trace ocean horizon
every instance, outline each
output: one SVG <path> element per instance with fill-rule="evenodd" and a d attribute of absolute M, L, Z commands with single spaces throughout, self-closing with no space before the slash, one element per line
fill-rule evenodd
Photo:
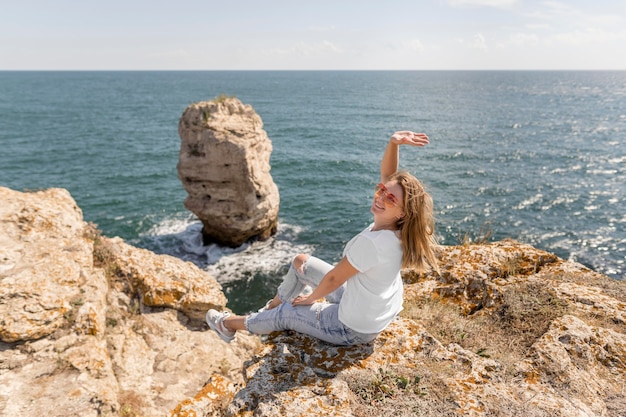
<path fill-rule="evenodd" d="M 294 254 L 308 252 L 332 262 L 338 261 L 343 245 L 371 221 L 369 208 L 378 176 L 378 167 L 387 139 L 395 130 L 413 130 L 428 133 L 432 143 L 425 148 L 402 148 L 400 165 L 421 179 L 434 197 L 439 242 L 454 246 L 467 238 L 478 240 L 488 231 L 491 241 L 511 238 L 558 255 L 621 281 L 626 273 L 626 71 L 71 71 L 0 71 L 0 185 L 18 190 L 59 187 L 68 189 L 82 210 L 86 221 L 96 223 L 105 236 L 120 236 L 133 245 L 190 260 L 222 282 L 232 310 L 243 312 L 261 307 L 273 293 Z M 201 223 L 182 206 L 186 195 L 175 171 L 179 153 L 178 121 L 187 105 L 223 95 L 234 96 L 255 108 L 273 145 L 271 173 L 281 197 L 278 234 L 268 241 L 251 243 L 235 249 L 201 245 Z"/>

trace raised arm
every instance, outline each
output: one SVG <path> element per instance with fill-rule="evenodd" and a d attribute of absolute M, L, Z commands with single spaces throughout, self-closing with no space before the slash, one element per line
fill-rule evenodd
<path fill-rule="evenodd" d="M 427 135 L 423 133 L 417 133 L 409 131 L 398 131 L 393 134 L 390 139 L 385 150 L 381 163 L 380 171 L 381 177 L 381 182 L 387 182 L 388 178 L 398 170 L 399 162 L 399 146 L 404 144 L 412 146 L 424 146 L 428 144 L 429 140 Z"/>

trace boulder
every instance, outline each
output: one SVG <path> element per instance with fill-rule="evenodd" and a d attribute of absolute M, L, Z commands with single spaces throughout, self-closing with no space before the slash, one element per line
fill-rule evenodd
<path fill-rule="evenodd" d="M 34 193 L 21 193 L 0 187 L 0 278 L 0 340 L 7 343 L 36 340 L 49 335 L 66 323 L 69 314 L 78 307 L 85 311 L 98 302 L 97 297 L 103 285 L 103 276 L 93 268 L 92 255 L 92 242 L 82 236 L 85 226 L 80 209 L 67 191 L 62 189 L 55 189 Z M 100 331 L 104 322 L 102 317 L 94 317 L 94 324 Z"/>
<path fill-rule="evenodd" d="M 196 215 L 203 224 L 203 236 L 205 244 L 213 242 L 227 246 L 236 247 L 253 238 L 266 239 L 277 232 L 279 201 L 278 190 L 270 174 L 270 159 L 272 144 L 264 130 L 261 118 L 250 105 L 245 105 L 235 97 L 227 98 L 223 96 L 213 100 L 192 104 L 185 109 L 179 121 L 179 133 L 181 144 L 177 169 L 180 180 L 188 195 L 185 201 L 185 207 Z"/>
<path fill-rule="evenodd" d="M 217 281 L 207 278 L 207 274 L 203 271 L 194 267 L 190 262 L 184 262 L 177 258 L 167 255 L 157 255 L 150 251 L 133 247 L 119 238 L 108 239 L 102 238 L 100 250 L 106 250 L 109 258 L 115 261 L 109 262 L 109 267 L 114 266 L 117 282 L 123 281 L 127 287 L 121 288 L 126 291 L 137 295 L 144 306 L 155 307 L 165 307 L 175 309 L 185 314 L 187 318 L 200 322 L 204 322 L 207 309 L 223 309 L 227 301 Z"/>
<path fill-rule="evenodd" d="M 118 238 L 110 239 L 99 234 L 95 227 L 84 222 L 81 211 L 67 191 L 60 189 L 23 193 L 0 187 L 0 415 L 66 417 L 163 415 L 199 389 L 213 373 L 233 385 L 243 382 L 240 370 L 259 344 L 258 338 L 243 335 L 230 345 L 226 344 L 203 323 L 202 316 L 207 308 L 225 309 L 226 298 L 215 280 L 189 262 L 132 247 Z"/>

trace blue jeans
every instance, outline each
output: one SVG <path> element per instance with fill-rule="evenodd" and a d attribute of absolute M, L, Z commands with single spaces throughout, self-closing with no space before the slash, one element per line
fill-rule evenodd
<path fill-rule="evenodd" d="M 370 342 L 375 339 L 378 334 L 365 334 L 357 332 L 344 325 L 338 318 L 339 304 L 344 291 L 343 286 L 334 291 L 326 296 L 326 302 L 318 302 L 308 306 L 292 306 L 291 301 L 298 296 L 309 291 L 317 286 L 325 275 L 333 266 L 313 256 L 309 256 L 304 264 L 298 270 L 292 264 L 282 283 L 277 290 L 277 294 L 282 303 L 276 308 L 247 316 L 245 323 L 249 332 L 256 334 L 268 334 L 276 331 L 291 330 L 306 334 L 336 345 L 356 345 Z"/>

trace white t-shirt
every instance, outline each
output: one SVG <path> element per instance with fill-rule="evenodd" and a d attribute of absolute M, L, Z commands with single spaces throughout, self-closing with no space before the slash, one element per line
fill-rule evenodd
<path fill-rule="evenodd" d="M 385 329 L 397 314 L 402 310 L 403 294 L 403 286 L 400 273 L 402 258 L 402 250 L 401 243 L 394 231 L 387 230 L 371 231 L 372 224 L 349 241 L 344 250 L 343 254 L 354 268 L 360 271 L 348 280 L 339 306 L 339 319 L 343 324 L 360 333 L 377 333 Z"/>

